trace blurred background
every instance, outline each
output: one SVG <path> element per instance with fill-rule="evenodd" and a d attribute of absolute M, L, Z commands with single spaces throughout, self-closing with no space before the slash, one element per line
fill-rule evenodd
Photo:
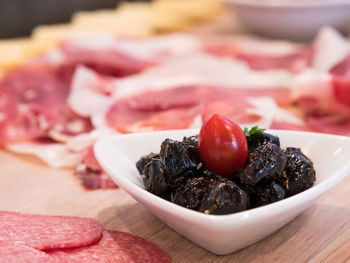
<path fill-rule="evenodd" d="M 0 38 L 9 38 L 20 37 L 29 35 L 35 26 L 45 24 L 44 25 L 68 22 L 74 12 L 81 11 L 96 10 L 101 9 L 114 8 L 123 1 L 115 0 L 61 0 L 57 1 L 51 0 L 1 0 L 0 17 Z M 130 0 L 122 2 L 136 2 L 136 0 Z M 143 0 L 145 3 L 147 0 Z"/>

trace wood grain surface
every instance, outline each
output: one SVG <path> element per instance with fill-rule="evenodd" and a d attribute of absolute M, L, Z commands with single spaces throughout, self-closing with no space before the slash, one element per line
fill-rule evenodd
<path fill-rule="evenodd" d="M 73 175 L 71 170 L 53 169 L 46 166 L 36 159 L 11 154 L 5 151 L 0 151 L 0 163 L 1 167 L 0 180 L 0 210 L 6 210 L 55 215 L 67 215 L 91 217 L 98 219 L 105 228 L 130 232 L 153 242 L 166 251 L 171 257 L 174 262 L 350 262 L 350 176 L 320 199 L 309 209 L 277 232 L 265 239 L 249 247 L 227 256 L 216 256 L 195 245 L 178 234 L 164 224 L 122 190 L 107 190 L 87 191 L 83 189 Z"/>

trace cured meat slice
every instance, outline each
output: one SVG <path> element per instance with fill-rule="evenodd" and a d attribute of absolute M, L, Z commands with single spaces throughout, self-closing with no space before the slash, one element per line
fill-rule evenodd
<path fill-rule="evenodd" d="M 153 91 L 142 93 L 139 95 L 129 97 L 121 100 L 117 100 L 109 110 L 106 116 L 107 124 L 118 131 L 124 133 L 142 131 L 189 128 L 193 122 L 195 118 L 199 113 L 199 105 L 204 102 L 207 98 L 208 89 L 204 87 L 194 86 L 189 87 L 183 87 L 161 91 Z"/>
<path fill-rule="evenodd" d="M 261 97 L 229 97 L 224 100 L 220 100 L 209 103 L 203 108 L 202 117 L 204 122 L 216 112 L 236 121 L 240 124 L 246 126 L 252 126 L 257 125 L 266 128 L 270 128 L 273 123 L 284 121 L 293 125 L 298 125 L 300 126 L 304 123 L 301 119 L 285 109 L 278 106 L 274 100 L 270 97 L 259 96 Z"/>
<path fill-rule="evenodd" d="M 16 153 L 25 154 L 30 154 L 34 155 L 45 162 L 47 164 L 52 167 L 61 168 L 75 167 L 80 161 L 81 157 L 79 153 L 71 151 L 64 144 L 52 142 L 53 141 L 46 142 L 43 140 L 37 140 L 30 142 L 26 142 L 11 144 L 9 144 L 5 147 L 9 150 Z"/>
<path fill-rule="evenodd" d="M 110 176 L 101 170 L 93 170 L 89 168 L 82 164 L 81 164 L 77 166 L 75 171 L 75 175 L 77 175 L 83 186 L 89 190 L 100 189 L 111 189 L 118 188 L 119 186 L 115 184 L 113 180 L 110 177 Z"/>
<path fill-rule="evenodd" d="M 290 43 L 279 41 L 270 41 L 246 39 L 238 40 L 220 41 L 220 39 L 210 41 L 204 44 L 204 51 L 217 56 L 225 57 L 229 57 L 243 61 L 247 63 L 252 70 L 260 70 L 283 69 L 292 72 L 299 72 L 308 66 L 310 62 L 312 51 L 309 47 L 300 46 Z"/>
<path fill-rule="evenodd" d="M 30 140 L 45 136 L 52 128 L 58 132 L 70 135 L 77 134 L 91 130 L 92 126 L 88 119 L 80 117 L 72 112 L 65 103 L 70 89 L 68 84 L 58 78 L 54 70 L 48 67 L 33 65 L 27 65 L 14 71 L 4 78 L 0 85 L 0 145 L 10 143 Z"/>
<path fill-rule="evenodd" d="M 103 76 L 98 74 L 90 69 L 83 67 L 78 67 L 76 71 L 72 80 L 70 92 L 67 100 L 69 105 L 75 112 L 81 116 L 90 116 L 96 111 L 98 111 L 101 106 L 105 104 L 109 104 L 111 99 L 108 95 L 109 92 L 106 90 L 113 88 L 114 81 L 111 79 L 107 79 Z"/>
<path fill-rule="evenodd" d="M 50 69 L 41 67 L 31 67 L 27 66 L 14 71 L 0 82 L 0 113 L 1 117 L 0 126 L 0 145 L 8 142 L 29 140 L 43 135 L 46 129 L 53 125 L 59 115 L 63 103 L 69 91 L 69 86 L 55 77 L 52 73 Z"/>
<path fill-rule="evenodd" d="M 102 239 L 96 244 L 84 247 L 48 251 L 48 255 L 56 259 L 60 262 L 81 263 L 89 262 L 90 263 L 108 263 L 112 262 L 119 263 L 166 263 L 171 262 L 171 259 L 158 247 L 152 243 L 142 238 L 133 235 L 129 233 L 114 231 L 104 231 Z"/>
<path fill-rule="evenodd" d="M 84 186 L 88 189 L 100 189 L 119 188 L 113 181 L 108 174 L 105 173 L 100 165 L 97 161 L 93 151 L 93 147 L 91 146 L 83 150 L 82 155 L 82 163 L 76 167 L 75 173 L 79 178 Z"/>
<path fill-rule="evenodd" d="M 13 242 L 17 244 L 23 245 L 38 249 L 48 249 L 74 247 L 89 245 L 97 242 L 101 239 L 102 233 L 102 228 L 98 221 L 94 219 L 64 216 L 57 216 L 35 215 L 12 212 L 0 211 L 0 241 Z"/>
<path fill-rule="evenodd" d="M 350 77 L 349 79 L 341 77 L 335 76 L 334 76 L 332 81 L 334 90 L 334 95 L 337 101 L 350 108 Z"/>
<path fill-rule="evenodd" d="M 51 257 L 44 252 L 37 250 L 33 248 L 21 245 L 17 245 L 17 244 L 0 241 L 0 262 L 7 263 L 48 263 L 55 262 L 57 263 L 56 259 Z"/>
<path fill-rule="evenodd" d="M 210 103 L 208 102 L 203 109 L 202 114 L 203 123 L 210 119 L 213 114 L 216 113 L 226 117 L 238 123 L 254 123 L 260 120 L 260 115 L 250 114 L 246 111 L 250 108 L 250 109 L 255 108 L 243 98 L 230 98 L 232 99 L 221 100 L 215 101 Z"/>
<path fill-rule="evenodd" d="M 270 41 L 255 39 L 237 39 L 222 41 L 219 39 L 210 41 L 204 45 L 204 50 L 214 55 L 230 57 L 244 61 L 249 65 L 251 69 L 257 70 L 280 69 L 287 70 L 294 73 L 298 73 L 307 68 L 313 68 L 319 71 L 328 71 L 335 65 L 344 59 L 350 53 L 350 47 L 348 41 L 332 28 L 328 27 L 323 27 L 318 33 L 311 46 L 303 46 L 288 42 L 276 41 Z"/>
<path fill-rule="evenodd" d="M 257 70 L 278 69 L 283 69 L 288 70 L 292 72 L 299 72 L 307 67 L 308 62 L 311 51 L 307 50 L 301 50 L 300 52 L 290 55 L 279 57 L 270 56 L 256 55 L 248 54 L 240 53 L 242 54 L 237 54 L 235 58 L 245 61 L 249 65 L 251 69 Z"/>
<path fill-rule="evenodd" d="M 107 115 L 107 124 L 121 133 L 142 132 L 158 130 L 179 129 L 184 129 L 192 127 L 192 123 L 194 122 L 196 117 L 200 112 L 199 107 L 185 107 L 170 109 L 163 111 L 144 111 L 131 108 L 126 104 L 116 103 L 110 110 Z"/>
<path fill-rule="evenodd" d="M 171 60 L 161 65 L 156 66 L 146 70 L 137 75 L 126 77 L 117 81 L 115 84 L 117 87 L 113 93 L 113 97 L 120 99 L 143 93 L 144 92 L 153 90 L 166 90 L 179 87 L 192 86 L 204 86 L 236 88 L 249 88 L 253 87 L 257 89 L 264 89 L 268 88 L 281 89 L 287 89 L 292 79 L 292 74 L 284 70 L 274 70 L 256 71 L 252 70 L 244 63 L 240 61 L 228 58 L 223 58 L 201 53 L 195 53 L 188 57 L 183 57 Z"/>
<path fill-rule="evenodd" d="M 334 65 L 334 67 L 330 69 L 330 71 L 333 75 L 340 76 L 345 78 L 350 79 L 350 56 L 347 56 L 345 59 L 338 63 L 339 64 Z"/>
<path fill-rule="evenodd" d="M 179 87 L 165 90 L 153 91 L 144 92 L 135 96 L 130 97 L 125 100 L 129 104 L 131 108 L 140 110 L 145 111 L 160 111 L 175 108 L 188 107 L 195 106 L 209 99 L 208 96 L 210 92 L 211 94 L 209 95 L 216 95 L 215 92 L 211 92 L 209 91 L 214 88 L 203 86 L 187 86 L 183 87 Z"/>
<path fill-rule="evenodd" d="M 334 29 L 330 27 L 325 27 L 320 30 L 312 44 L 312 48 L 314 49 L 314 53 L 312 59 L 311 67 L 319 71 L 327 72 L 335 66 L 340 63 L 349 55 L 350 51 L 350 46 L 348 41 L 338 32 Z"/>
<path fill-rule="evenodd" d="M 100 35 L 92 37 L 70 40 L 63 45 L 63 49 L 73 47 L 77 49 L 93 51 L 116 51 L 130 58 L 141 61 L 162 61 L 168 59 L 169 56 L 177 56 L 185 54 L 189 54 L 199 49 L 201 45 L 201 40 L 196 36 L 189 34 L 177 33 L 179 34 L 172 34 L 157 36 L 150 38 L 133 38 L 119 37 L 108 35 Z"/>
<path fill-rule="evenodd" d="M 82 160 L 85 165 L 89 168 L 96 171 L 102 170 L 102 168 L 96 159 L 94 154 L 93 147 L 94 146 L 92 146 L 85 148 L 82 154 Z"/>
<path fill-rule="evenodd" d="M 67 80 L 71 79 L 75 69 L 79 64 L 92 69 L 101 74 L 110 76 L 121 77 L 137 73 L 141 71 L 152 64 L 147 61 L 129 56 L 115 49 L 94 49 L 77 45 L 73 43 L 66 42 L 61 45 L 61 50 L 65 56 L 65 60 L 60 67 L 59 75 L 64 79 Z"/>
<path fill-rule="evenodd" d="M 182 129 L 189 128 L 200 111 L 199 105 L 208 98 L 204 95 L 207 93 L 207 89 L 199 87 L 184 87 L 180 88 L 161 91 L 155 91 L 147 92 L 134 96 L 120 100 L 117 100 L 109 110 L 106 116 L 106 121 L 109 127 L 111 127 L 122 133 L 124 133 L 157 130 L 176 129 Z"/>
<path fill-rule="evenodd" d="M 289 90 L 282 89 L 230 88 L 217 88 L 206 86 L 189 86 L 159 91 L 153 91 L 147 92 L 116 101 L 109 110 L 106 116 L 107 124 L 111 127 L 122 133 L 169 129 L 182 129 L 199 126 L 202 122 L 196 124 L 196 118 L 200 113 L 204 120 L 213 113 L 217 112 L 230 117 L 241 123 L 253 123 L 261 119 L 262 112 L 258 114 L 246 112 L 248 108 L 254 108 L 253 104 L 246 101 L 247 97 L 263 97 L 269 95 L 282 105 L 290 102 Z M 274 109 L 279 107 L 275 106 Z"/>
<path fill-rule="evenodd" d="M 350 136 L 350 109 L 346 107 L 328 100 L 318 100 L 314 98 L 309 97 L 307 98 L 300 98 L 297 102 L 297 106 L 301 109 L 304 114 L 304 118 L 307 125 L 310 128 L 314 131 L 318 132 L 334 134 Z"/>
<path fill-rule="evenodd" d="M 281 121 L 279 122 L 273 121 L 270 127 L 270 129 L 290 130 L 301 131 L 306 131 L 311 132 L 314 131 L 305 125 L 307 124 L 303 125 L 299 125 L 286 122 Z"/>

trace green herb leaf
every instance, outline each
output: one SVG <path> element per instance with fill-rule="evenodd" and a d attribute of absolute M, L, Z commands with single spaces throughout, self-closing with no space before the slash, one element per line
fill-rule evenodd
<path fill-rule="evenodd" d="M 264 132 L 267 129 L 261 129 L 257 126 L 253 126 L 250 130 L 248 128 L 244 128 L 244 131 L 243 129 L 245 136 L 246 134 L 246 137 L 256 134 L 260 134 Z"/>

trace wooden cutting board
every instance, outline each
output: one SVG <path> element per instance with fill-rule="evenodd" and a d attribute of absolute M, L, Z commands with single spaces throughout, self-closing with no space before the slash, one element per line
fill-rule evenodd
<path fill-rule="evenodd" d="M 174 262 L 321 262 L 345 262 L 350 260 L 350 176 L 324 196 L 313 206 L 286 226 L 269 237 L 247 248 L 227 256 L 217 256 L 195 245 L 178 234 L 164 224 L 122 190 L 102 190 L 88 191 L 83 189 L 70 170 L 57 169 L 49 168 L 36 159 L 23 156 L 14 155 L 5 151 L 0 151 L 0 210 L 9 210 L 34 213 L 57 215 L 67 215 L 91 217 L 98 219 L 105 228 L 130 232 L 147 239 L 155 243 L 169 254 Z"/>

